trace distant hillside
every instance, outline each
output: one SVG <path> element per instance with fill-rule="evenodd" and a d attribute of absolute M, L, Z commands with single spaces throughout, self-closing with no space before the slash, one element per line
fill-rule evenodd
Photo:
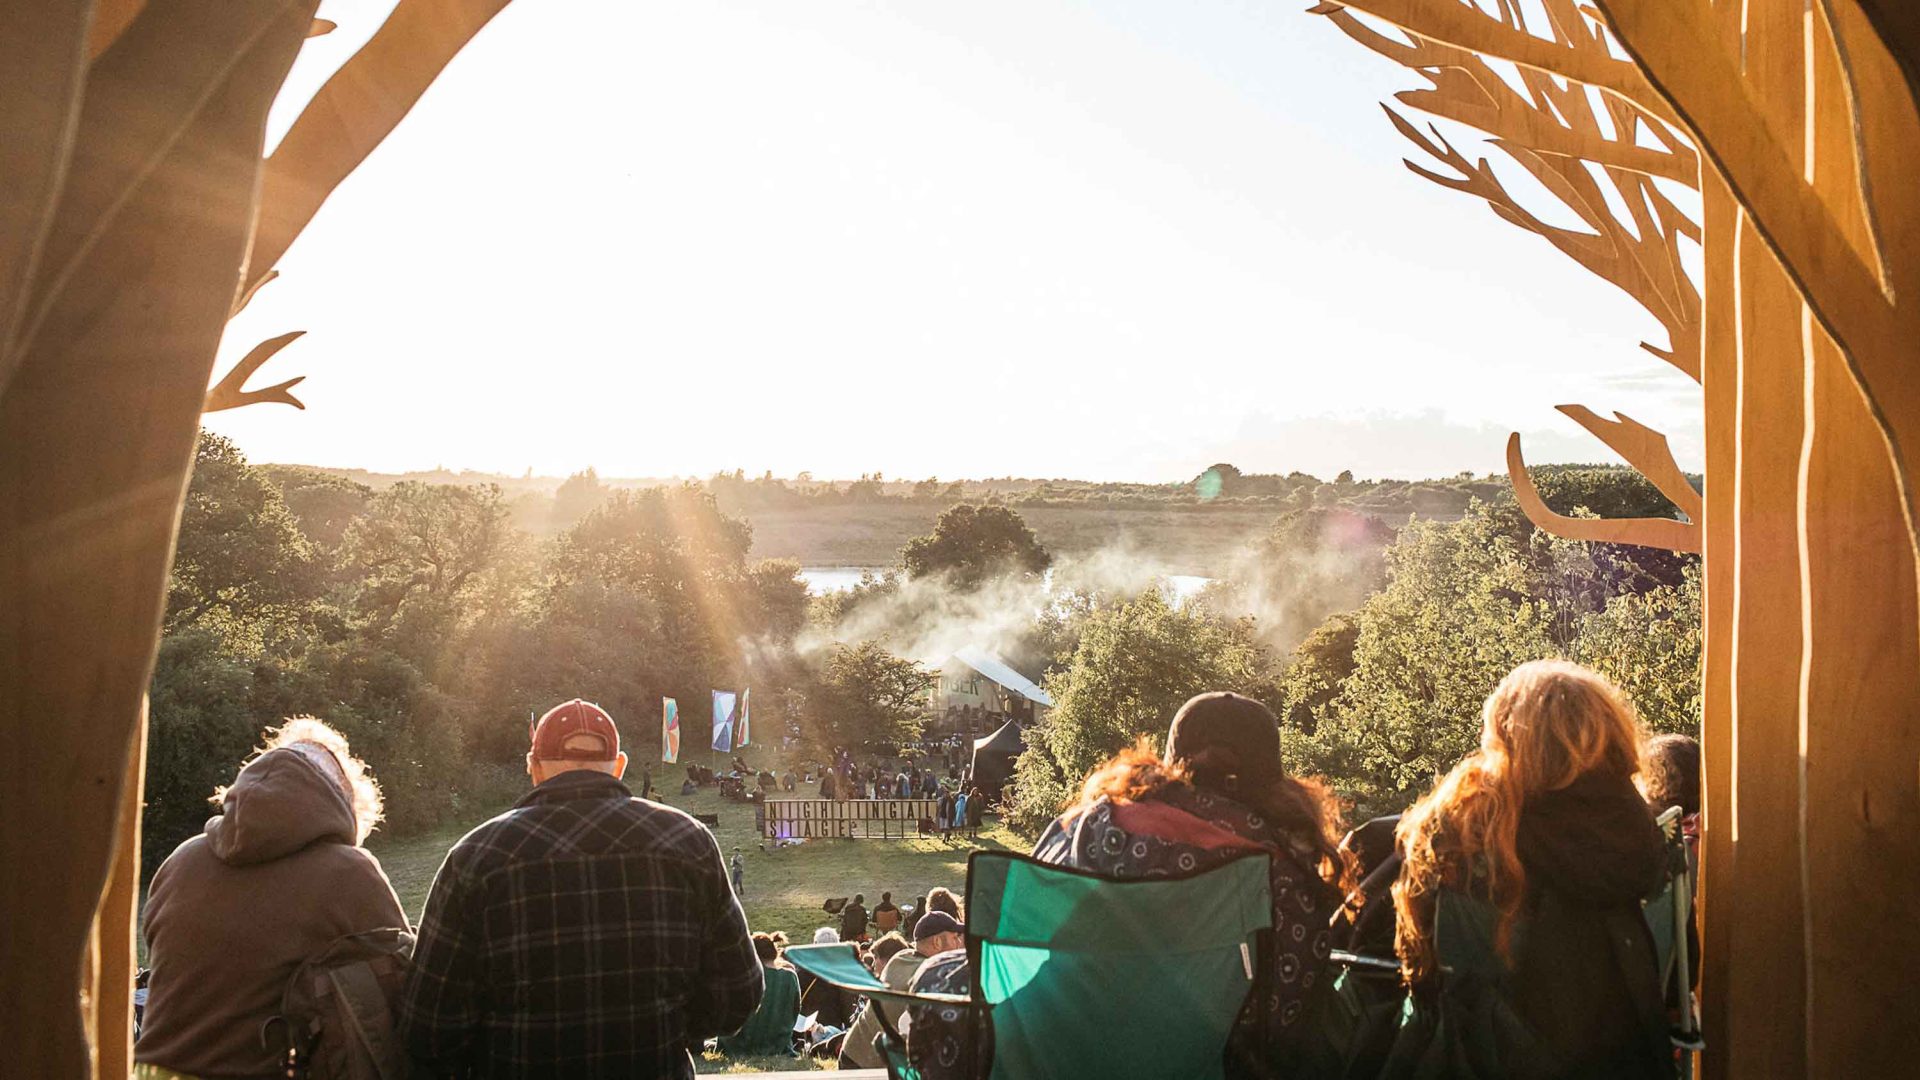
<path fill-rule="evenodd" d="M 1065 557 L 1100 551 L 1146 560 L 1162 572 L 1217 577 L 1237 553 L 1287 511 L 1312 506 L 1342 506 L 1400 525 L 1412 516 L 1457 519 L 1471 500 L 1505 497 L 1506 478 L 1462 476 L 1424 481 L 1356 480 L 1346 473 L 1329 482 L 1306 474 L 1245 474 L 1219 463 L 1187 482 L 1153 484 L 1022 478 L 897 480 L 874 474 L 850 480 L 750 477 L 738 472 L 705 478 L 615 478 L 586 472 L 569 478 L 443 470 L 388 475 L 355 469 L 268 465 L 270 474 L 318 473 L 376 490 L 404 481 L 440 484 L 497 484 L 507 496 L 516 525 L 534 535 L 550 535 L 566 527 L 613 490 L 698 482 L 711 490 L 722 509 L 753 523 L 755 556 L 793 558 L 808 566 L 889 566 L 906 540 L 929 531 L 941 510 L 961 500 L 1002 502 L 1018 509 L 1046 547 Z"/>

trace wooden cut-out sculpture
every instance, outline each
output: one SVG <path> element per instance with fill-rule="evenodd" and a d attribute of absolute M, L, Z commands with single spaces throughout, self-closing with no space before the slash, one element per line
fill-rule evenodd
<path fill-rule="evenodd" d="M 449 60 L 506 0 L 402 0 L 372 39 L 326 84 L 270 159 L 262 160 L 266 113 L 304 39 L 332 26 L 313 17 L 317 0 L 43 0 L 9 5 L 0 23 L 0 722 L 9 748 L 0 760 L 0 1020 L 0 1074 L 37 1079 L 127 1075 L 130 1064 L 132 929 L 145 727 L 143 701 L 152 668 L 174 535 L 202 409 L 293 399 L 295 379 L 249 391 L 243 382 L 294 334 L 266 341 L 209 391 L 215 349 L 228 318 L 258 288 L 328 194 L 395 126 Z"/>
<path fill-rule="evenodd" d="M 1457 0 L 1355 0 L 1317 8 L 1351 37 L 1416 70 L 1434 89 L 1401 95 L 1401 102 L 1480 129 L 1596 231 L 1597 238 L 1545 230 L 1507 197 L 1489 171 L 1396 117 L 1396 125 L 1458 175 L 1418 172 L 1481 198 L 1632 295 L 1669 330 L 1668 361 L 1702 382 L 1707 487 L 1694 498 L 1656 432 L 1562 407 L 1656 484 L 1690 520 L 1614 522 L 1562 517 L 1539 503 L 1513 437 L 1508 458 L 1517 497 L 1538 526 L 1561 535 L 1702 551 L 1706 562 L 1702 736 L 1706 754 L 1703 872 L 1705 1069 L 1712 1077 L 1900 1075 L 1913 1069 L 1911 1049 L 1888 1036 L 1920 1007 L 1920 927 L 1908 910 L 1920 883 L 1920 620 L 1916 483 L 1920 476 L 1920 236 L 1920 7 L 1883 0 L 1729 3 L 1704 0 L 1544 0 L 1545 26 L 1529 26 L 1517 0 L 1494 0 L 1491 11 Z M 1629 238 L 1567 168 L 1588 161 L 1614 184 L 1635 226 Z M 1705 213 L 1698 224 L 1679 217 L 1649 178 L 1697 185 Z M 1701 241 L 1705 283 L 1696 303 L 1676 258 L 1675 236 Z M 1501 82 L 1483 58 L 1516 64 L 1528 98 Z M 1594 89 L 1611 123 L 1596 128 L 1586 87 Z M 1404 39 L 1359 20 L 1355 10 L 1392 25 Z"/>
<path fill-rule="evenodd" d="M 1713 1077 L 1897 1076 L 1913 1069 L 1902 1033 L 1920 996 L 1920 628 L 1920 108 L 1920 6 L 1893 0 L 1528 0 L 1449 0 L 1355 0 L 1315 8 L 1345 34 L 1427 79 L 1400 103 L 1480 130 L 1586 226 L 1552 227 L 1511 196 L 1492 170 L 1396 112 L 1392 123 L 1440 164 L 1417 172 L 1476 197 L 1634 297 L 1667 331 L 1649 351 L 1702 384 L 1707 488 L 1694 497 L 1657 432 L 1572 406 L 1566 411 L 1672 497 L 1688 520 L 1597 522 L 1556 516 L 1528 492 L 1517 444 L 1512 473 L 1530 515 L 1547 530 L 1702 551 L 1705 568 L 1704 1066 Z M 8 745 L 0 765 L 0 1067 L 11 1077 L 125 1075 L 145 690 L 151 674 L 173 538 L 202 409 L 293 399 L 294 380 L 251 391 L 245 381 L 294 334 L 265 341 L 216 383 L 211 369 L 223 325 L 255 294 L 337 184 L 375 148 L 505 0 L 405 0 L 318 94 L 271 157 L 262 159 L 265 114 L 304 38 L 329 30 L 312 0 L 45 0 L 10 5 L 0 23 L 0 715 Z M 1680 214 L 1660 184 L 1697 186 L 1702 220 Z M 1705 284 L 1697 291 L 1679 264 L 1682 241 L 1702 245 Z M 1518 87 L 1499 78 L 1487 58 L 1517 65 Z"/>

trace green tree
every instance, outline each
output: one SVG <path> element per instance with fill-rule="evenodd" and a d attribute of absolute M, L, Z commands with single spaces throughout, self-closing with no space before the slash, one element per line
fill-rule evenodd
<path fill-rule="evenodd" d="M 876 574 L 870 570 L 863 570 L 859 581 L 847 588 L 828 592 L 813 598 L 811 602 L 811 621 L 822 629 L 831 632 L 838 627 L 855 611 L 867 604 L 879 601 L 899 593 L 902 580 L 899 571 L 889 570 Z"/>
<path fill-rule="evenodd" d="M 714 495 L 698 485 L 618 492 L 550 545 L 523 618 L 492 632 L 479 693 L 487 715 L 523 715 L 569 697 L 582 696 L 606 706 L 626 736 L 647 746 L 656 735 L 661 696 L 680 701 L 688 746 L 703 746 L 705 706 L 709 690 L 750 687 L 762 722 L 801 667 L 791 654 L 793 637 L 805 624 L 808 600 L 797 563 L 787 560 L 751 563 L 746 559 L 753 537 L 748 523 L 720 512 Z M 489 758 L 506 758 L 524 749 L 525 732 L 494 726 L 475 730 L 475 744 Z"/>
<path fill-rule="evenodd" d="M 236 642 L 245 639 L 255 643 L 300 618 L 317 591 L 312 551 L 275 485 L 250 464 L 231 440 L 211 432 L 202 432 L 186 499 L 170 577 L 165 629 L 170 632 L 197 625 L 209 625 Z"/>
<path fill-rule="evenodd" d="M 1154 589 L 1129 601 L 1095 610 L 1084 618 L 1070 662 L 1048 676 L 1045 685 L 1055 704 L 1026 732 L 1027 748 L 1017 763 L 1013 801 L 1015 822 L 1025 829 L 1037 829 L 1058 812 L 1095 766 L 1142 735 L 1163 736 L 1176 709 L 1193 695 L 1210 690 L 1233 690 L 1272 704 L 1278 696 L 1269 652 L 1255 640 L 1246 621 L 1224 621 L 1194 607 L 1173 607 Z"/>
<path fill-rule="evenodd" d="M 1354 654 L 1359 634 L 1360 622 L 1356 612 L 1340 612 L 1330 616 L 1294 649 L 1281 682 L 1281 717 L 1283 724 L 1306 735 L 1314 734 L 1319 717 L 1338 696 L 1355 669 Z"/>
<path fill-rule="evenodd" d="M 465 602 L 480 585 L 483 574 L 499 560 L 509 544 L 508 513 L 497 485 L 458 486 L 403 481 L 374 496 L 365 515 L 351 524 L 342 547 L 352 612 L 360 622 L 424 668 L 431 669 L 442 645 L 469 613 Z"/>
<path fill-rule="evenodd" d="M 910 579 L 946 574 L 956 589 L 969 590 L 976 588 L 988 579 L 1013 574 L 1036 575 L 1046 570 L 1053 560 L 1018 513 L 1004 506 L 963 503 L 948 508 L 940 515 L 931 534 L 911 539 L 901 550 L 902 563 Z"/>
<path fill-rule="evenodd" d="M 373 495 L 372 489 L 364 484 L 320 470 L 301 467 L 267 465 L 259 469 L 276 484 L 302 532 L 318 551 L 331 553 L 340 546 L 351 523 L 364 513 Z"/>
<path fill-rule="evenodd" d="M 149 732 L 142 826 L 142 866 L 148 876 L 179 843 L 196 834 L 213 811 L 209 798 L 217 786 L 231 781 L 237 766 L 256 742 L 262 726 L 256 723 L 253 698 L 254 667 L 228 650 L 215 633 L 198 627 L 172 631 L 161 639 L 149 693 Z"/>
<path fill-rule="evenodd" d="M 573 527 L 608 498 L 608 491 L 599 478 L 595 469 L 591 467 L 571 475 L 555 490 L 551 518 L 552 527 L 558 531 Z"/>
<path fill-rule="evenodd" d="M 794 559 L 767 559 L 748 564 L 745 569 L 747 597 L 753 608 L 744 615 L 757 633 L 779 643 L 791 642 L 806 625 L 812 601 L 806 582 L 800 578 L 801 564 Z"/>
<path fill-rule="evenodd" d="M 1545 580 L 1494 515 L 1479 505 L 1458 523 L 1415 522 L 1404 528 L 1389 555 L 1391 582 L 1360 609 L 1353 651 L 1353 672 L 1320 716 L 1311 737 L 1287 743 L 1292 768 L 1324 776 L 1370 811 L 1405 804 L 1477 744 L 1480 704 L 1498 681 L 1519 662 L 1564 653 L 1555 638 L 1556 606 L 1545 598 Z"/>
<path fill-rule="evenodd" d="M 1390 582 L 1359 609 L 1351 649 L 1351 670 L 1329 694 L 1330 677 L 1339 675 L 1338 640 L 1327 640 L 1287 678 L 1289 718 L 1312 735 L 1287 743 L 1293 767 L 1326 776 L 1369 812 L 1399 809 L 1478 743 L 1480 705 L 1501 677 L 1523 661 L 1550 656 L 1578 658 L 1609 675 L 1633 698 L 1651 728 L 1695 731 L 1699 707 L 1699 594 L 1697 560 L 1675 559 L 1678 582 L 1664 585 L 1646 566 L 1666 554 L 1560 540 L 1533 529 L 1511 503 L 1474 503 L 1457 523 L 1418 521 L 1405 528 L 1388 554 Z"/>
<path fill-rule="evenodd" d="M 1681 584 L 1614 596 L 1602 611 L 1588 614 L 1582 621 L 1573 656 L 1604 674 L 1629 695 L 1645 725 L 1652 731 L 1697 735 L 1701 718 L 1701 575 L 1697 564 L 1684 568 Z"/>
<path fill-rule="evenodd" d="M 836 746 L 861 747 L 893 745 L 917 739 L 937 676 L 915 661 L 894 656 L 876 642 L 865 642 L 853 645 L 833 644 L 821 665 L 817 679 L 803 690 L 804 699 L 798 708 L 800 730 L 807 744 L 822 756 Z"/>

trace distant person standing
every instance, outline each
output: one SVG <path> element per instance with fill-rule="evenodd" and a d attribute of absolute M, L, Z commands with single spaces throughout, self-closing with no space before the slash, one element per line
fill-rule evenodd
<path fill-rule="evenodd" d="M 971 790 L 967 799 L 966 810 L 966 822 L 969 838 L 977 839 L 979 834 L 979 828 L 984 823 L 985 799 L 981 791 L 976 787 Z"/>
<path fill-rule="evenodd" d="M 952 814 L 952 823 L 955 830 L 963 829 L 967 825 L 970 800 L 967 791 L 963 789 L 956 794 Z"/>
<path fill-rule="evenodd" d="M 737 847 L 733 849 L 730 866 L 730 874 L 733 887 L 736 897 L 744 897 L 744 860 L 741 850 Z"/>
<path fill-rule="evenodd" d="M 709 1036 L 736 1032 L 754 1012 L 763 995 L 763 973 L 713 833 L 681 810 L 634 798 L 619 779 L 628 764 L 612 719 L 596 705 L 575 699 L 551 710 L 531 728 L 527 768 L 535 787 L 510 810 L 474 829 L 451 849 L 430 890 L 400 1014 L 400 1031 L 422 1074 L 438 1077 L 518 1080 L 536 1078 L 693 1077 L 690 1049 Z"/>

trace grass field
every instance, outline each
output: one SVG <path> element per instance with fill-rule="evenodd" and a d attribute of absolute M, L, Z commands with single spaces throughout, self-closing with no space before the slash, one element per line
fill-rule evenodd
<path fill-rule="evenodd" d="M 1111 548 L 1125 549 L 1177 573 L 1220 577 L 1249 541 L 1269 530 L 1282 511 L 1272 506 L 1172 504 L 1166 507 L 1020 507 L 1020 512 L 1042 544 L 1058 556 L 1080 556 Z M 754 526 L 753 557 L 791 557 L 808 566 L 884 566 L 896 563 L 900 549 L 910 538 L 930 532 L 943 506 L 925 502 L 856 505 L 830 504 L 783 509 L 759 508 L 740 511 Z"/>
<path fill-rule="evenodd" d="M 754 834 L 751 806 L 721 799 L 713 787 L 691 797 L 669 795 L 660 800 L 690 813 L 717 813 L 721 821 L 715 833 L 727 857 L 738 847 L 745 859 L 743 904 L 752 930 L 783 931 L 795 944 L 809 942 L 815 928 L 835 922 L 821 907 L 824 899 L 862 893 L 870 909 L 883 890 L 892 892 L 898 904 L 939 885 L 963 893 L 967 853 L 974 848 L 1025 850 L 1027 845 L 998 822 L 989 819 L 978 841 L 943 843 L 937 840 L 815 840 L 777 851 L 762 851 Z M 380 859 L 410 918 L 417 924 L 434 875 L 448 848 L 477 821 L 439 831 L 390 840 L 376 835 L 367 845 Z M 731 1062 L 716 1056 L 696 1061 L 700 1072 L 749 1072 L 805 1069 L 809 1063 L 800 1059 L 755 1059 Z M 797 794 L 811 795 L 810 785 Z"/>

